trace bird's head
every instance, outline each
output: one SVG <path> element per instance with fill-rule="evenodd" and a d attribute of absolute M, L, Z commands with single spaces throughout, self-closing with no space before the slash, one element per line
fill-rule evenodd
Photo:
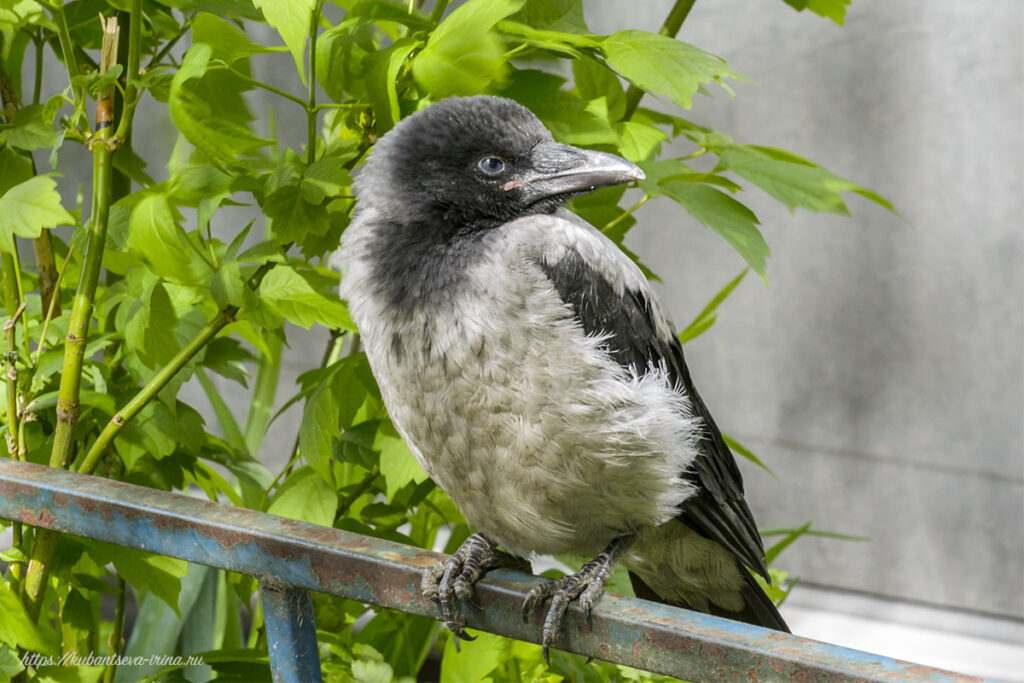
<path fill-rule="evenodd" d="M 476 228 L 493 226 L 527 215 L 551 212 L 573 197 L 597 188 L 639 180 L 645 176 L 637 166 L 613 154 L 581 149 L 555 142 L 551 134 L 531 111 L 509 99 L 485 96 L 447 98 L 406 118 L 379 140 L 356 184 L 357 201 L 371 203 L 375 209 L 398 221 L 429 219 L 432 224 Z"/>

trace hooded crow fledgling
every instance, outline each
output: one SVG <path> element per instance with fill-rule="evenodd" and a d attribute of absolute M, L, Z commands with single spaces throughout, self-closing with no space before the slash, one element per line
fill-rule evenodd
<path fill-rule="evenodd" d="M 645 177 L 637 166 L 616 156 L 559 144 L 529 110 L 506 98 L 448 98 L 406 118 L 378 141 L 355 184 L 358 211 L 343 236 L 343 294 L 362 333 L 368 359 L 394 424 L 421 465 L 478 531 L 424 580 L 424 591 L 440 603 L 446 624 L 458 637 L 466 637 L 459 601 L 471 597 L 474 583 L 491 567 L 528 565 L 521 558 L 532 553 L 594 556 L 578 573 L 536 587 L 523 604 L 524 617 L 550 599 L 542 637 L 545 655 L 557 636 L 569 602 L 577 598 L 586 614 L 597 602 L 616 561 L 626 564 L 638 596 L 788 631 L 781 616 L 746 568 L 768 577 L 762 542 L 744 498 L 740 471 L 694 386 L 671 322 L 639 269 L 600 231 L 560 207 L 575 195 Z"/>

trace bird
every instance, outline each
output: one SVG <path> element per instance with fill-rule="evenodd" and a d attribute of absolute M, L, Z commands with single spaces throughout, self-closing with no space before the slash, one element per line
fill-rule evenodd
<path fill-rule="evenodd" d="M 524 621 L 546 606 L 541 635 L 545 660 L 561 635 L 567 609 L 575 599 L 588 619 L 617 563 L 624 563 L 637 596 L 785 631 L 790 630 L 751 572 L 770 582 L 763 543 L 745 499 L 741 471 L 694 385 L 670 317 L 639 267 L 605 235 L 564 207 L 567 201 L 596 189 L 644 179 L 642 169 L 617 155 L 560 144 L 530 110 L 508 98 L 480 95 L 441 99 L 404 118 L 377 141 L 353 183 L 356 210 L 340 241 L 341 297 L 346 300 L 389 415 L 420 466 L 453 501 L 475 531 L 450 557 L 425 572 L 422 591 L 439 605 L 444 622 L 457 638 L 468 639 L 464 604 L 473 598 L 473 586 L 490 568 L 529 568 L 528 557 L 547 554 L 593 557 L 577 572 L 530 589 L 522 607 Z"/>

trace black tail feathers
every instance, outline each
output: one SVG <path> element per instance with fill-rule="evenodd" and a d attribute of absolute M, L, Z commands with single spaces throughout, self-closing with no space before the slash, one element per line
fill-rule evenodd
<path fill-rule="evenodd" d="M 713 615 L 789 633 L 791 631 L 776 607 L 754 578 L 745 568 L 741 567 L 744 583 L 740 590 L 744 600 L 744 608 L 738 612 L 732 612 L 709 603 L 709 612 Z M 690 605 L 664 599 L 659 596 L 635 573 L 628 572 L 636 596 L 648 600 L 693 609 Z"/>

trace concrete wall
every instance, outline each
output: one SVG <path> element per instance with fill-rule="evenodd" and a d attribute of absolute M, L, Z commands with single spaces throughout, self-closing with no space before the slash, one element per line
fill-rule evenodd
<path fill-rule="evenodd" d="M 789 148 L 890 197 L 908 223 L 852 196 L 853 219 L 788 211 L 763 195 L 748 196 L 774 254 L 768 265 L 769 290 L 750 277 L 724 306 L 715 329 L 686 348 L 695 379 L 722 428 L 752 448 L 777 472 L 782 484 L 746 465 L 750 504 L 762 526 L 798 525 L 812 518 L 816 527 L 872 537 L 870 544 L 806 539 L 787 551 L 781 564 L 809 582 L 1022 618 L 1024 614 L 1024 149 L 1024 50 L 1024 5 L 1017 0 L 964 3 L 952 0 L 852 2 L 844 29 L 809 13 L 798 14 L 780 1 L 719 0 L 697 3 L 679 37 L 721 55 L 759 85 L 740 85 L 735 102 L 725 95 L 698 99 L 691 118 L 745 141 Z M 651 203 L 641 210 L 629 244 L 665 279 L 664 296 L 682 327 L 743 264 L 722 240 L 672 205 Z M 621 2 L 586 2 L 590 27 L 599 33 L 623 29 Z M 654 1 L 630 4 L 629 25 L 656 30 L 672 2 Z"/>

